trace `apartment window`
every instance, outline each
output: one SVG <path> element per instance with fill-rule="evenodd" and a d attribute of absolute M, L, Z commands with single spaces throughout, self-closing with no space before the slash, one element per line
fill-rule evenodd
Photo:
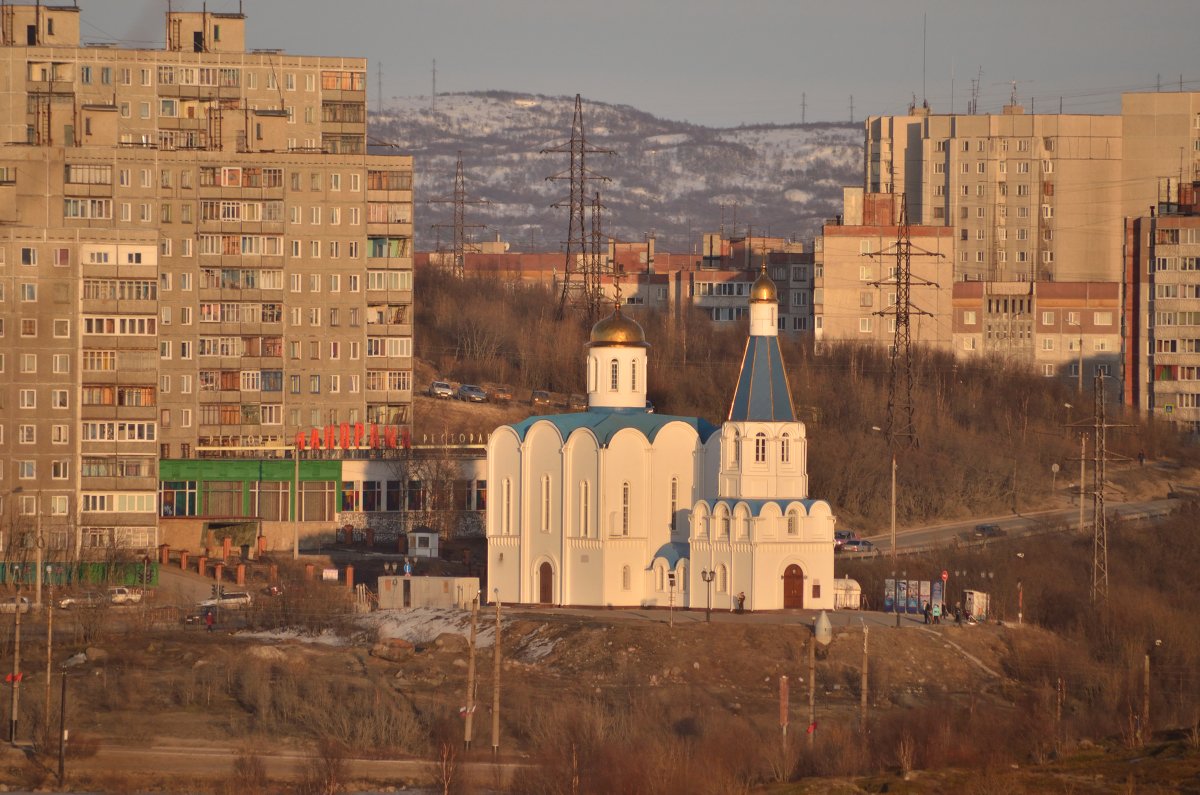
<path fill-rule="evenodd" d="M 19 369 L 22 374 L 33 374 L 37 372 L 37 353 L 22 353 L 20 356 L 20 362 Z"/>
<path fill-rule="evenodd" d="M 22 318 L 20 328 L 20 337 L 29 338 L 37 337 L 37 320 L 33 318 Z"/>
<path fill-rule="evenodd" d="M 27 445 L 36 444 L 36 426 L 29 424 L 23 424 L 18 426 L 18 444 Z"/>
<path fill-rule="evenodd" d="M 863 333 L 869 333 L 872 329 L 872 319 L 869 317 L 861 317 L 859 320 L 859 331 Z"/>
<path fill-rule="evenodd" d="M 31 460 L 22 460 L 18 462 L 18 478 L 24 480 L 36 479 L 36 462 Z"/>
<path fill-rule="evenodd" d="M 56 424 L 51 427 L 52 434 L 51 439 L 51 444 L 65 444 L 69 443 L 69 426 L 64 424 Z"/>
<path fill-rule="evenodd" d="M 1113 323 L 1113 313 L 1108 311 L 1104 312 L 1095 312 L 1093 318 L 1094 324 L 1098 326 L 1111 326 Z"/>
<path fill-rule="evenodd" d="M 52 360 L 52 369 L 55 374 L 64 374 L 70 372 L 70 358 L 69 354 L 54 354 Z"/>
<path fill-rule="evenodd" d="M 977 322 L 977 316 L 975 311 L 963 311 L 963 325 L 974 326 Z"/>
<path fill-rule="evenodd" d="M 310 375 L 309 392 L 313 394 L 319 394 L 321 390 L 320 385 L 321 379 L 321 375 Z"/>
<path fill-rule="evenodd" d="M 19 289 L 20 301 L 28 303 L 37 301 L 37 285 L 34 283 L 21 283 Z"/>

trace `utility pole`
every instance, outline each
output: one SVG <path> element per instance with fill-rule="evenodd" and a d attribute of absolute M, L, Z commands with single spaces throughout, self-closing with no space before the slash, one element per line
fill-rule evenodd
<path fill-rule="evenodd" d="M 550 181 L 569 181 L 569 195 L 550 205 L 555 208 L 567 207 L 569 217 L 567 238 L 565 242 L 565 260 L 562 289 L 557 314 L 559 319 L 565 316 L 566 306 L 571 301 L 583 308 L 586 319 L 591 323 L 598 317 L 601 304 L 600 263 L 589 260 L 584 220 L 588 192 L 587 183 L 593 181 L 609 181 L 608 177 L 589 171 L 586 165 L 587 156 L 593 154 L 614 155 L 615 151 L 593 147 L 588 144 L 584 127 L 581 96 L 576 94 L 571 136 L 569 140 L 541 150 L 540 154 L 567 154 L 569 158 L 569 169 L 546 178 Z"/>
<path fill-rule="evenodd" d="M 58 765 L 57 777 L 59 785 L 62 786 L 65 780 L 65 740 L 66 736 L 65 723 L 67 708 L 67 676 L 65 670 L 61 674 L 60 711 L 59 738 Z"/>
<path fill-rule="evenodd" d="M 802 125 L 806 123 L 806 92 L 802 92 L 801 107 L 801 123 Z"/>
<path fill-rule="evenodd" d="M 1103 374 L 1096 373 L 1094 380 L 1095 423 L 1094 428 L 1095 440 L 1093 457 L 1094 461 L 1093 478 L 1093 575 L 1091 596 L 1093 604 L 1107 600 L 1108 586 L 1107 526 L 1105 504 L 1106 425 Z"/>
<path fill-rule="evenodd" d="M 498 757 L 500 742 L 500 703 L 501 681 L 501 604 L 497 588 L 496 595 L 496 605 L 494 649 L 493 690 L 492 721 L 491 739 L 493 764 L 498 763 Z"/>
<path fill-rule="evenodd" d="M 21 604 L 19 600 L 15 602 L 16 610 L 13 617 L 15 617 L 13 666 L 11 676 L 11 687 L 12 685 L 9 742 L 15 746 L 19 711 L 20 673 L 20 645 L 21 613 L 20 608 Z"/>
<path fill-rule="evenodd" d="M 861 670 L 860 699 L 860 732 L 865 738 L 867 729 L 868 701 L 868 635 L 869 629 L 864 623 L 863 630 L 863 657 Z"/>
<path fill-rule="evenodd" d="M 37 509 L 35 517 L 35 558 L 36 562 L 35 583 L 35 607 L 40 609 L 42 605 L 43 571 L 44 544 L 41 517 L 41 494 L 39 489 L 37 493 Z"/>
<path fill-rule="evenodd" d="M 464 712 L 464 750 L 469 751 L 473 737 L 473 715 L 476 709 L 475 696 L 476 662 L 476 644 L 479 601 L 478 594 L 473 598 L 471 610 L 471 629 L 470 633 L 466 701 Z"/>
<path fill-rule="evenodd" d="M 779 682 L 780 714 L 779 719 L 782 737 L 782 740 L 785 750 L 787 745 L 787 734 L 789 722 L 789 681 L 787 675 L 781 675 Z"/>
<path fill-rule="evenodd" d="M 853 95 L 850 95 L 849 102 L 849 107 L 850 117 L 849 119 L 850 123 L 854 123 L 854 99 Z"/>
<path fill-rule="evenodd" d="M 463 162 L 460 150 L 457 159 L 453 193 L 452 197 L 438 197 L 427 200 L 431 204 L 444 204 L 448 203 L 453 205 L 453 220 L 451 224 L 440 223 L 432 225 L 434 229 L 440 230 L 448 227 L 452 229 L 453 244 L 451 273 L 460 278 L 465 274 L 465 253 L 477 253 L 480 249 L 475 243 L 467 241 L 467 229 L 481 229 L 486 227 L 482 224 L 466 224 L 465 219 L 465 205 L 485 205 L 491 203 L 483 199 L 467 198 Z"/>
<path fill-rule="evenodd" d="M 1150 668 L 1151 664 L 1150 653 L 1146 652 L 1144 659 L 1143 694 L 1140 739 L 1143 746 L 1150 738 Z"/>
<path fill-rule="evenodd" d="M 53 616 L 53 602 L 48 605 L 47 612 L 47 639 L 46 662 L 45 708 L 44 714 L 48 725 L 51 705 L 52 653 L 53 636 L 52 632 Z"/>
<path fill-rule="evenodd" d="M 810 749 L 813 747 L 815 739 L 815 692 L 816 688 L 815 677 L 815 657 L 816 633 L 815 626 L 809 644 L 809 680 L 808 699 L 809 703 L 807 735 Z"/>
<path fill-rule="evenodd" d="M 432 59 L 432 78 L 431 101 L 431 111 L 436 113 L 436 99 L 437 95 L 436 84 L 437 68 L 436 63 L 436 59 Z"/>
<path fill-rule="evenodd" d="M 1081 446 L 1080 461 L 1079 500 L 1079 520 L 1078 529 L 1082 534 L 1084 527 L 1084 482 L 1086 474 L 1086 443 L 1087 437 L 1086 432 L 1081 430 L 1081 437 L 1080 442 Z"/>

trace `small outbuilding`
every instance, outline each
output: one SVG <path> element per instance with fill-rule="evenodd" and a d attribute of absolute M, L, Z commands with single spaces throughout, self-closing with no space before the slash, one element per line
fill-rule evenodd
<path fill-rule="evenodd" d="M 473 577 L 438 577 L 389 575 L 378 578 L 377 589 L 380 609 L 393 609 L 417 607 L 456 607 L 462 609 L 470 609 L 473 600 L 480 590 L 479 578 Z"/>

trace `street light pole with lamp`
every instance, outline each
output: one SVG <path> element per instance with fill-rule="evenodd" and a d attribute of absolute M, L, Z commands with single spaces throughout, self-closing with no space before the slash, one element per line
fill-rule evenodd
<path fill-rule="evenodd" d="M 896 485 L 897 463 L 896 454 L 893 447 L 891 458 L 891 485 L 890 508 L 890 540 L 893 571 L 895 570 L 897 553 L 896 520 Z M 900 628 L 900 617 L 899 606 L 897 606 L 896 617 L 896 628 Z M 871 426 L 872 431 L 882 432 L 882 428 L 878 426 Z"/>
<path fill-rule="evenodd" d="M 702 569 L 700 574 L 701 578 L 706 585 L 707 596 L 706 603 L 706 622 L 711 622 L 711 593 L 712 583 L 715 577 L 715 571 L 706 569 Z"/>

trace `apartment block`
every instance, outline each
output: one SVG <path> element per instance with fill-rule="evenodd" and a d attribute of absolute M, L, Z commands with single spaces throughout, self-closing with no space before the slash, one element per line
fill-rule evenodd
<path fill-rule="evenodd" d="M 1172 422 L 1185 432 L 1200 433 L 1200 204 L 1196 200 L 1200 183 L 1192 183 L 1171 194 L 1172 201 L 1158 206 L 1166 211 L 1127 220 L 1126 233 L 1125 311 L 1127 332 L 1125 355 L 1125 403 L 1159 419 Z"/>
<path fill-rule="evenodd" d="M 1122 206 L 1122 119 L 1117 116 L 1027 114 L 1021 106 L 1011 105 L 1001 114 L 971 115 L 941 115 L 915 110 L 909 116 L 878 116 L 867 119 L 864 186 L 868 193 L 905 193 L 911 224 L 953 227 L 956 240 L 955 278 L 962 280 L 1019 281 L 1119 280 Z"/>
<path fill-rule="evenodd" d="M 327 460 L 399 447 L 412 417 L 412 158 L 366 153 L 366 60 L 247 50 L 243 15 L 168 11 L 166 50 L 82 45 L 79 7 L 5 4 L 0 18 L 0 223 L 5 224 L 2 312 L 9 327 L 0 342 L 6 368 L 36 365 L 21 354 L 36 353 L 40 384 L 30 406 L 0 418 L 4 446 L 30 432 L 40 441 L 66 437 L 70 455 L 66 468 L 34 458 L 34 479 L 20 457 L 0 490 L 44 491 L 74 529 L 70 545 L 80 556 L 116 546 L 141 548 L 222 528 L 251 528 L 271 546 L 291 545 L 291 519 L 314 531 L 333 522 L 342 484 Z"/>
<path fill-rule="evenodd" d="M 844 215 L 823 226 L 812 295 L 816 341 L 836 341 L 892 345 L 896 329 L 898 251 L 909 245 L 910 289 L 910 330 L 912 342 L 949 350 L 952 344 L 950 292 L 954 278 L 955 230 L 944 226 L 910 225 L 907 229 L 907 244 L 902 244 L 902 228 L 899 224 L 899 196 L 894 194 L 864 194 L 861 189 L 847 188 Z"/>
<path fill-rule="evenodd" d="M 1044 377 L 1060 379 L 1080 393 L 1082 401 L 1091 401 L 1094 375 L 1107 376 L 1106 394 L 1115 399 L 1120 390 L 1121 330 L 1121 284 L 1116 282 L 984 282 L 972 281 L 953 284 L 953 332 L 955 353 L 961 357 L 992 356 L 1028 364 Z"/>

